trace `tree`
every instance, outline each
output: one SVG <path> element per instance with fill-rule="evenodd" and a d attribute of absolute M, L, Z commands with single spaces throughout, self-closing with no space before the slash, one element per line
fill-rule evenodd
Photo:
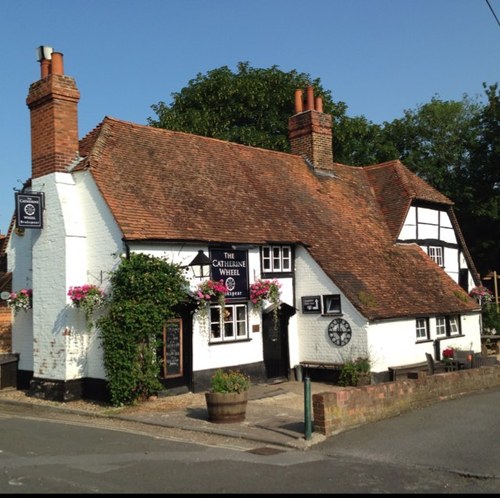
<path fill-rule="evenodd" d="M 470 241 L 470 248 L 472 253 L 481 264 L 481 273 L 486 273 L 491 270 L 498 270 L 500 266 L 500 245 L 497 238 L 500 233 L 500 97 L 498 83 L 488 86 L 483 83 L 488 102 L 481 110 L 477 127 L 477 141 L 471 145 L 471 154 L 470 169 L 466 179 L 469 196 L 460 199 L 458 212 L 461 217 L 466 240 Z"/>
<path fill-rule="evenodd" d="M 251 68 L 248 62 L 239 62 L 234 73 L 226 66 L 210 71 L 205 75 L 200 74 L 178 93 L 174 93 L 171 106 L 161 102 L 151 107 L 157 115 L 157 119 L 148 118 L 149 125 L 192 133 L 248 145 L 286 152 L 290 151 L 287 126 L 288 119 L 293 113 L 293 94 L 296 89 L 314 85 L 316 95 L 322 95 L 325 113 L 331 114 L 333 122 L 333 137 L 332 142 L 334 161 L 355 166 L 367 165 L 398 159 L 431 185 L 452 199 L 469 248 L 480 273 L 500 267 L 500 257 L 496 236 L 499 232 L 499 108 L 498 84 L 484 87 L 489 101 L 486 107 L 465 95 L 461 101 L 443 101 L 437 97 L 413 110 L 405 110 L 402 118 L 376 125 L 363 116 L 351 117 L 346 115 L 348 107 L 344 102 L 333 102 L 330 91 L 322 88 L 319 78 L 312 80 L 310 75 L 295 71 L 283 72 L 276 66 L 266 69 Z"/>
<path fill-rule="evenodd" d="M 314 85 L 316 95 L 322 95 L 324 111 L 335 116 L 343 116 L 347 107 L 341 102 L 335 104 L 331 98 L 330 92 L 323 89 L 318 78 L 314 80 L 307 74 L 295 71 L 283 72 L 276 66 L 266 69 L 251 68 L 248 62 L 240 62 L 237 66 L 237 72 L 233 73 L 227 66 L 212 70 L 205 75 L 200 74 L 178 93 L 172 93 L 173 101 L 169 106 L 163 101 L 151 106 L 158 119 L 148 118 L 148 123 L 152 126 L 191 133 L 278 151 L 290 151 L 287 128 L 288 119 L 294 112 L 293 96 L 296 89 Z"/>
<path fill-rule="evenodd" d="M 500 171 L 499 152 L 499 106 L 498 85 L 493 85 L 488 88 L 483 83 L 489 102 L 485 107 L 465 95 L 461 101 L 443 101 L 435 97 L 428 103 L 404 112 L 404 117 L 385 124 L 382 133 L 385 137 L 381 143 L 390 144 L 399 152 L 399 159 L 419 176 L 455 202 L 455 210 L 469 249 L 480 273 L 499 267 L 500 263 L 497 235 L 500 231 L 499 206 Z"/>

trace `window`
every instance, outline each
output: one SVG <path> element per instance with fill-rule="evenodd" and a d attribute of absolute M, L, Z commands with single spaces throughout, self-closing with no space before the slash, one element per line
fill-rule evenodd
<path fill-rule="evenodd" d="M 437 264 L 442 267 L 444 266 L 443 252 L 443 248 L 439 246 L 429 246 L 428 251 L 428 253 L 431 259 Z"/>
<path fill-rule="evenodd" d="M 341 300 L 340 295 L 323 295 L 323 314 L 341 314 Z"/>
<path fill-rule="evenodd" d="M 447 334 L 446 319 L 445 317 L 437 317 L 436 320 L 436 336 L 439 337 L 446 336 Z"/>
<path fill-rule="evenodd" d="M 224 342 L 235 341 L 248 338 L 247 325 L 247 306 L 244 304 L 226 305 L 224 311 L 224 317 L 221 317 L 221 306 L 210 306 L 210 342 Z"/>
<path fill-rule="evenodd" d="M 460 334 L 460 325 L 459 316 L 451 316 L 447 317 L 436 317 L 436 337 L 447 337 Z"/>
<path fill-rule="evenodd" d="M 417 340 L 423 339 L 427 339 L 428 337 L 428 321 L 426 318 L 416 319 L 416 336 Z"/>
<path fill-rule="evenodd" d="M 262 264 L 264 272 L 288 272 L 292 271 L 291 246 L 264 246 L 262 249 Z"/>
<path fill-rule="evenodd" d="M 460 328 L 459 317 L 457 316 L 452 316 L 449 318 L 450 334 L 451 335 L 459 335 L 460 333 Z"/>

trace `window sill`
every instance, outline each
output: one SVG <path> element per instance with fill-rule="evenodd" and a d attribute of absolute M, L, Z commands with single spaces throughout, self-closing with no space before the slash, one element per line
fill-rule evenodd
<path fill-rule="evenodd" d="M 208 345 L 211 346 L 240 343 L 249 342 L 253 340 L 250 338 L 243 338 L 241 339 L 236 339 L 217 341 L 209 341 Z"/>

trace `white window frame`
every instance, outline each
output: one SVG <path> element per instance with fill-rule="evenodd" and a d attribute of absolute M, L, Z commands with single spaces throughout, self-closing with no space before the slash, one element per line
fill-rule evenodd
<path fill-rule="evenodd" d="M 292 253 L 291 246 L 262 246 L 262 264 L 263 272 L 292 272 Z"/>
<path fill-rule="evenodd" d="M 454 316 L 450 316 L 449 321 L 450 336 L 451 335 L 460 335 L 460 329 L 459 316 L 455 315 Z"/>
<path fill-rule="evenodd" d="M 425 318 L 420 318 L 416 319 L 416 336 L 417 340 L 429 339 L 428 338 L 428 320 Z"/>
<path fill-rule="evenodd" d="M 446 337 L 447 333 L 447 322 L 446 317 L 442 316 L 438 316 L 440 317 L 436 317 L 436 337 Z"/>
<path fill-rule="evenodd" d="M 248 339 L 248 310 L 246 304 L 225 304 L 225 318 L 223 322 L 221 316 L 221 306 L 217 305 L 211 306 L 209 315 L 210 321 L 210 343 L 231 342 L 235 342 Z"/>
<path fill-rule="evenodd" d="M 441 246 L 429 246 L 428 250 L 428 254 L 431 259 L 437 264 L 441 267 L 444 267 L 444 258 L 443 247 Z"/>

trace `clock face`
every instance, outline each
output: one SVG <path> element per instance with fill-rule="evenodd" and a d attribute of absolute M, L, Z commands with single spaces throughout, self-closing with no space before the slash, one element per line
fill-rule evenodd
<path fill-rule="evenodd" d="M 334 318 L 330 323 L 328 327 L 328 334 L 331 340 L 335 345 L 340 346 L 345 346 L 349 342 L 351 338 L 352 332 L 351 328 L 349 324 L 346 320 L 339 318 Z"/>

